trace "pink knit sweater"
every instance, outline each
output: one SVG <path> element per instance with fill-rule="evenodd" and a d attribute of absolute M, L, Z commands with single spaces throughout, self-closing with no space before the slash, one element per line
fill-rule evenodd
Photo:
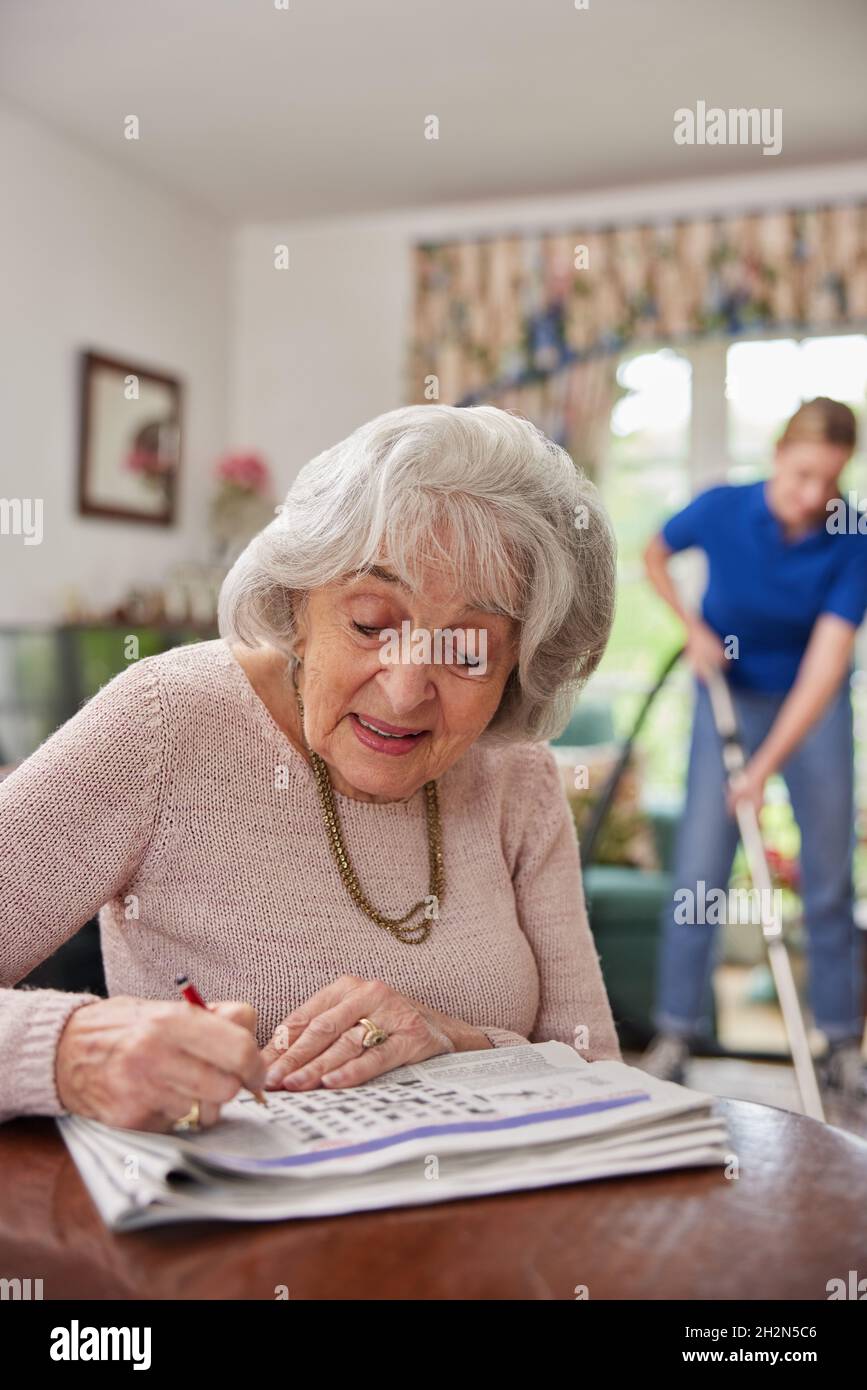
<path fill-rule="evenodd" d="M 403 944 L 367 918 L 348 896 L 330 854 L 311 768 L 275 723 L 226 643 L 216 639 L 141 660 L 110 681 L 0 786 L 0 985 L 11 987 L 99 911 L 108 992 L 163 1000 L 176 998 L 175 976 L 187 972 L 206 998 L 247 1000 L 258 1010 L 260 1046 L 289 1012 L 344 972 L 383 980 L 396 990 L 485 1031 L 494 1046 L 552 1039 L 572 1042 L 577 1028 L 587 1027 L 587 1059 L 620 1058 L 617 1037 L 585 911 L 575 831 L 553 756 L 545 745 L 473 746 L 439 781 L 446 887 L 428 939 L 421 945 Z M 427 893 L 429 878 L 424 796 L 421 790 L 406 802 L 376 804 L 335 795 L 344 838 L 362 887 L 379 910 L 396 918 Z M 95 997 L 54 991 L 0 989 L 0 1121 L 16 1114 L 62 1114 L 55 1083 L 56 1044 L 70 1012 Z"/>

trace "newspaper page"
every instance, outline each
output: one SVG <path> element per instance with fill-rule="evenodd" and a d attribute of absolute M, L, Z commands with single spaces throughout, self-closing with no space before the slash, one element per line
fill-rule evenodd
<path fill-rule="evenodd" d="M 57 1122 L 95 1200 L 108 1223 L 122 1226 L 208 1214 L 236 1220 L 334 1213 L 378 1205 L 398 1205 L 633 1171 L 724 1161 L 725 1128 L 711 1113 L 711 1097 L 656 1079 L 618 1062 L 588 1063 L 564 1043 L 550 1043 L 445 1055 L 397 1069 L 359 1087 L 298 1093 L 269 1092 L 267 1110 L 240 1096 L 225 1106 L 219 1124 L 194 1136 L 144 1134 L 118 1130 L 70 1115 Z M 434 1183 L 419 1174 L 427 1162 L 438 1172 Z"/>

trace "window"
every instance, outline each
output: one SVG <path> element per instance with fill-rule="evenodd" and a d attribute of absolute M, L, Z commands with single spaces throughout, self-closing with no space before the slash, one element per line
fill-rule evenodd
<path fill-rule="evenodd" d="M 658 667 L 658 652 L 668 650 L 678 638 L 679 624 L 650 591 L 643 572 L 642 553 L 652 531 L 690 498 L 688 463 L 691 390 L 691 369 L 688 360 L 668 348 L 657 352 L 633 354 L 622 361 L 616 374 L 621 393 L 612 411 L 610 449 L 601 480 L 602 495 L 614 523 L 619 548 L 618 605 L 614 629 L 605 659 L 608 669 L 629 675 L 633 684 L 643 689 Z"/>
<path fill-rule="evenodd" d="M 861 418 L 860 449 L 842 478 L 842 491 L 864 485 L 867 455 L 867 333 L 741 340 L 709 338 L 684 347 L 634 351 L 620 359 L 617 376 L 620 393 L 612 411 L 609 451 L 601 472 L 600 488 L 618 537 L 618 607 L 611 642 L 585 697 L 612 705 L 618 735 L 626 735 L 642 700 L 666 658 L 682 639 L 682 627 L 651 589 L 643 574 L 642 552 L 651 534 L 695 493 L 717 482 L 749 482 L 770 472 L 774 443 L 788 418 L 803 401 L 822 394 L 849 403 Z M 680 794 L 686 762 L 691 683 L 685 668 L 678 667 L 659 696 L 642 737 L 649 788 L 673 798 Z M 867 670 L 854 686 L 858 739 L 859 802 L 867 809 Z M 672 568 L 688 600 L 697 604 L 703 585 L 703 557 L 694 553 L 675 557 Z M 862 876 L 867 890 L 867 852 Z M 858 663 L 867 668 L 867 650 Z M 867 631 L 860 644 L 867 647 Z"/>
<path fill-rule="evenodd" d="M 618 538 L 618 605 L 611 641 L 586 698 L 612 705 L 617 734 L 626 735 L 643 698 L 665 660 L 681 641 L 681 624 L 652 591 L 644 575 L 642 553 L 652 532 L 688 501 L 692 487 L 689 471 L 692 369 L 687 356 L 669 348 L 626 354 L 616 372 L 620 393 L 612 411 L 610 447 L 599 485 Z M 656 789 L 676 791 L 682 775 L 688 712 L 683 678 L 674 677 L 658 700 L 642 743 L 648 763 L 648 779 Z"/>
<path fill-rule="evenodd" d="M 802 402 L 821 394 L 848 403 L 858 413 L 867 393 L 867 335 L 852 334 L 800 339 L 779 339 L 733 343 L 727 350 L 726 373 L 728 481 L 750 481 L 769 474 L 774 443 L 787 421 Z M 865 453 L 863 439 L 858 454 L 847 470 L 847 478 L 857 474 Z M 844 488 L 851 485 L 844 478 Z"/>

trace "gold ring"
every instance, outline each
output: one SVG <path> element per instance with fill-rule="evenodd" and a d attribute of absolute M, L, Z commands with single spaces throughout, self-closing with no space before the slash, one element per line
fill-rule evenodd
<path fill-rule="evenodd" d="M 372 1047 L 380 1044 L 386 1041 L 389 1035 L 370 1020 L 366 1018 L 362 1018 L 357 1021 L 365 1028 L 365 1034 L 362 1040 L 362 1047 L 367 1048 Z"/>
<path fill-rule="evenodd" d="M 173 1126 L 174 1131 L 181 1132 L 199 1129 L 200 1115 L 200 1104 L 198 1100 L 193 1100 L 191 1107 L 188 1113 L 175 1122 Z"/>

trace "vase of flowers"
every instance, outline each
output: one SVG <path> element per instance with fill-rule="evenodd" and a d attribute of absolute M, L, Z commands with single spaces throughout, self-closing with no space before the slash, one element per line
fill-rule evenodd
<path fill-rule="evenodd" d="M 244 546 L 273 516 L 274 511 L 271 479 L 268 467 L 260 455 L 250 452 L 227 453 L 218 463 L 215 471 L 216 489 L 210 508 L 210 527 L 214 545 L 216 562 L 228 566 Z"/>

